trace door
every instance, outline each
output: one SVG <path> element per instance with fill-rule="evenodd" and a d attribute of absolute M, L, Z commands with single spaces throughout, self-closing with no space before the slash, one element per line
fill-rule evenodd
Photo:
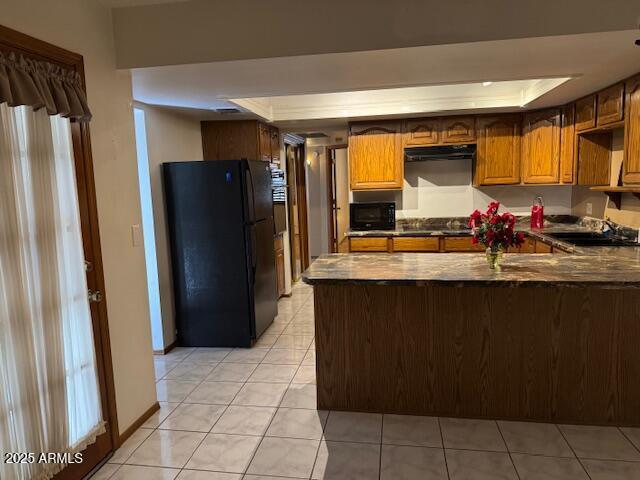
<path fill-rule="evenodd" d="M 348 251 L 348 244 L 346 234 L 349 228 L 349 189 L 348 168 L 347 147 L 337 148 L 329 147 L 327 157 L 329 165 L 328 173 L 327 193 L 329 216 L 328 214 L 329 226 L 329 247 L 330 253 L 334 253 L 339 252 L 343 253 Z"/>
<path fill-rule="evenodd" d="M 402 143 L 401 121 L 382 121 L 374 123 L 359 123 L 350 125 L 349 146 L 350 185 L 352 190 L 401 189 L 403 185 L 404 173 L 404 159 Z"/>
<path fill-rule="evenodd" d="M 163 164 L 163 170 L 173 274 L 177 336 L 179 345 L 193 347 L 229 347 L 250 346 L 251 331 L 250 326 L 252 320 L 250 307 L 248 258 L 245 234 L 243 192 L 244 178 L 240 161 L 195 161 Z"/>
<path fill-rule="evenodd" d="M 559 109 L 550 109 L 526 114 L 523 123 L 522 157 L 523 165 L 523 182 L 529 184 L 553 184 L 559 182 L 560 162 L 561 113 Z"/>
<path fill-rule="evenodd" d="M 56 220 L 52 217 L 63 212 L 71 216 L 64 220 L 71 223 L 55 224 L 58 229 L 57 241 L 62 242 L 62 237 L 73 231 L 78 242 L 75 248 L 46 259 L 51 263 L 74 263 L 73 275 L 60 280 L 68 281 L 76 290 L 73 296 L 49 298 L 52 302 L 47 307 L 58 304 L 69 307 L 63 317 L 67 326 L 71 309 L 70 302 L 76 305 L 86 302 L 87 288 L 93 293 L 91 303 L 82 314 L 82 318 L 88 321 L 74 331 L 74 338 L 86 348 L 94 348 L 90 357 L 65 355 L 66 367 L 64 374 L 67 379 L 83 374 L 86 378 L 90 378 L 90 368 L 95 366 L 97 386 L 97 398 L 93 398 L 90 405 L 101 410 L 105 429 L 82 453 L 83 462 L 69 465 L 53 478 L 61 480 L 82 478 L 106 457 L 113 449 L 118 437 L 106 303 L 101 299 L 105 292 L 96 201 L 96 196 L 90 142 L 90 132 L 88 123 L 67 122 L 59 117 L 49 117 L 59 119 L 64 125 L 65 147 L 58 152 L 65 161 L 65 172 L 56 168 L 56 181 L 63 177 L 67 180 L 62 191 L 69 195 L 59 210 L 52 204 L 42 204 L 52 216 L 39 209 L 34 212 L 51 227 Z M 7 28 L 0 26 L 0 47 L 4 53 L 14 52 L 36 60 L 44 60 L 80 75 L 84 86 L 82 56 Z M 91 417 L 87 408 L 85 414 L 64 425 L 70 431 L 68 437 L 69 443 L 87 431 L 83 428 L 78 428 L 78 422 L 87 422 Z M 11 349 L 0 347 L 0 355 L 11 368 L 25 364 L 15 357 L 7 358 L 11 352 L 22 354 L 22 358 L 35 351 L 21 348 Z M 59 424 L 64 415 L 49 411 L 45 418 L 51 422 L 53 429 L 46 432 L 46 436 L 59 434 L 63 430 Z M 25 440 L 28 436 L 19 422 L 11 434 Z M 2 137 L 0 163 L 9 161 L 4 140 L 8 137 Z M 31 251 L 35 258 L 45 259 L 39 243 Z M 13 407 L 12 419 L 17 419 L 20 407 L 25 407 L 25 402 Z M 4 196 L 1 208 L 4 214 L 12 214 Z M 53 290 L 43 289 L 28 290 L 30 295 L 39 295 Z M 23 385 L 28 381 L 28 375 L 34 373 L 35 369 L 30 367 L 28 374 L 18 378 Z M 0 276 L 9 270 L 0 262 Z M 67 399 L 68 409 L 74 409 L 75 402 Z M 0 189 L 3 195 L 9 194 L 4 183 Z M 8 246 L 8 242 L 0 242 L 0 252 Z M 46 350 L 40 345 L 38 353 L 43 356 Z M 39 400 L 34 396 L 30 396 L 30 405 Z M 6 173 L 1 173 L 2 180 L 10 180 Z M 5 465 L 0 466 L 0 477 L 4 477 L 2 472 Z M 53 187 L 53 182 L 46 182 L 47 187 Z M 46 327 L 51 329 L 51 322 L 45 322 Z M 0 231 L 16 232 L 0 227 Z M 13 399 L 17 399 L 17 392 L 13 391 Z M 16 286 L 14 277 L 9 283 Z M 6 285 L 0 291 L 6 294 Z M 76 320 L 81 318 L 75 310 Z M 26 317 L 22 317 L 22 323 L 26 323 Z M 46 384 L 40 383 L 42 389 Z"/>
<path fill-rule="evenodd" d="M 499 115 L 501 116 L 484 117 L 478 118 L 476 176 L 476 185 L 495 185 L 516 184 L 520 182 L 520 127 L 521 117 L 516 115 Z"/>
<path fill-rule="evenodd" d="M 560 165 L 560 174 L 562 183 L 568 183 L 570 184 L 575 182 L 575 170 L 576 162 L 575 147 L 576 143 L 575 124 L 575 108 L 574 104 L 569 104 L 562 107 L 561 126 L 561 142 Z"/>
<path fill-rule="evenodd" d="M 273 217 L 273 203 L 272 180 L 270 167 L 268 163 L 259 161 L 246 161 L 245 167 L 246 171 L 246 177 L 248 212 L 249 214 L 246 221 L 256 221 L 268 218 Z"/>
<path fill-rule="evenodd" d="M 250 299 L 253 303 L 254 311 L 255 329 L 252 333 L 252 337 L 257 339 L 273 321 L 277 313 L 277 284 L 275 266 L 274 235 L 274 226 L 272 217 L 247 226 L 248 243 L 252 246 L 249 252 L 249 263 L 251 267 L 251 282 Z"/>
<path fill-rule="evenodd" d="M 304 144 L 286 144 L 285 150 L 286 162 L 286 175 L 287 179 L 290 235 L 289 233 L 291 274 L 292 281 L 298 281 L 302 273 L 307 267 L 309 263 L 308 255 L 306 201 L 306 182 L 304 164 Z"/>

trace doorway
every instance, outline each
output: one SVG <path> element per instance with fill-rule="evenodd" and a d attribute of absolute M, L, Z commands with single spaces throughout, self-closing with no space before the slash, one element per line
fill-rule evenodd
<path fill-rule="evenodd" d="M 346 234 L 349 227 L 349 185 L 348 162 L 348 154 L 347 145 L 328 146 L 326 150 L 327 168 L 327 187 L 328 237 L 329 253 L 348 253 L 348 244 Z"/>
<path fill-rule="evenodd" d="M 286 171 L 288 195 L 290 235 L 289 235 L 291 258 L 290 264 L 292 283 L 300 279 L 302 272 L 308 268 L 309 262 L 307 203 L 305 166 L 304 164 L 305 152 L 304 144 L 285 136 Z"/>

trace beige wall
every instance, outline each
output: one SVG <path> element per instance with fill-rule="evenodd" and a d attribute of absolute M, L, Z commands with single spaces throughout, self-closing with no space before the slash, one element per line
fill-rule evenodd
<path fill-rule="evenodd" d="M 227 1 L 193 0 L 192 1 L 145 5 L 118 9 L 114 13 L 119 66 L 126 68 L 215 61 L 371 50 L 501 39 L 533 37 L 619 30 L 636 30 L 638 13 L 636 2 L 628 0 L 521 0 L 517 1 L 501 0 L 466 1 L 418 0 L 377 1 L 365 0 L 326 0 L 319 2 L 292 0 L 243 0 Z"/>
<path fill-rule="evenodd" d="M 62 0 L 58 1 L 30 0 L 2 0 L 0 22 L 6 26 L 83 55 L 85 64 L 88 99 L 92 111 L 91 136 L 104 267 L 119 428 L 121 433 L 143 414 L 156 400 L 150 333 L 143 247 L 133 247 L 131 225 L 141 224 L 132 109 L 131 79 L 129 74 L 116 72 L 110 11 L 93 0 Z"/>
<path fill-rule="evenodd" d="M 147 138 L 147 145 L 152 196 L 159 288 L 162 315 L 163 331 L 163 339 L 165 348 L 175 342 L 175 314 L 168 232 L 166 221 L 164 196 L 161 164 L 166 162 L 177 161 L 203 160 L 202 141 L 200 121 L 169 110 L 141 104 L 135 105 L 145 110 L 145 119 Z"/>
<path fill-rule="evenodd" d="M 623 194 L 621 209 L 617 209 L 604 193 L 591 191 L 588 187 L 574 187 L 573 192 L 573 214 L 581 216 L 590 216 L 598 218 L 609 218 L 614 221 L 621 224 L 632 227 L 640 227 L 640 199 L 630 194 Z M 621 129 L 614 132 L 612 145 L 611 174 L 610 184 L 617 186 L 624 154 L 624 135 Z M 588 205 L 591 204 L 592 213 L 588 214 Z"/>

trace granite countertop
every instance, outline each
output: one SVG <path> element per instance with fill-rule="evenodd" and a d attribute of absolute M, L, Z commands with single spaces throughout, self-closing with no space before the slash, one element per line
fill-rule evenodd
<path fill-rule="evenodd" d="M 418 253 L 374 254 L 360 253 L 355 254 L 337 254 L 323 255 L 314 261 L 303 275 L 303 280 L 309 284 L 366 284 L 391 285 L 510 286 L 587 286 L 640 288 L 640 261 L 632 261 L 628 258 L 609 254 L 597 255 L 505 254 L 501 271 L 489 270 L 484 254 L 436 253 Z"/>
<path fill-rule="evenodd" d="M 499 286 L 530 285 L 584 285 L 640 287 L 640 247 L 575 246 L 553 238 L 549 234 L 564 232 L 588 232 L 599 231 L 601 221 L 568 216 L 550 216 L 543 229 L 531 229 L 528 217 L 520 218 L 516 226 L 517 230 L 524 231 L 527 235 L 564 250 L 571 255 L 541 254 L 505 254 L 502 271 L 489 270 L 484 254 L 436 253 L 418 253 L 370 254 L 364 253 L 324 255 L 318 258 L 303 275 L 303 280 L 310 284 L 346 284 L 359 283 L 413 285 L 446 284 L 457 286 L 489 284 Z M 465 218 L 447 219 L 417 219 L 400 221 L 395 231 L 384 231 L 348 232 L 348 236 L 417 236 L 470 235 L 470 229 L 466 228 Z"/>

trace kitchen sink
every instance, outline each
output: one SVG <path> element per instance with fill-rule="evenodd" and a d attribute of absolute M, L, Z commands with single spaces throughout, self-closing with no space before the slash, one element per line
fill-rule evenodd
<path fill-rule="evenodd" d="M 558 233 L 550 233 L 546 236 L 577 246 L 640 246 L 639 244 L 631 240 L 609 235 L 599 232 L 560 232 Z"/>

